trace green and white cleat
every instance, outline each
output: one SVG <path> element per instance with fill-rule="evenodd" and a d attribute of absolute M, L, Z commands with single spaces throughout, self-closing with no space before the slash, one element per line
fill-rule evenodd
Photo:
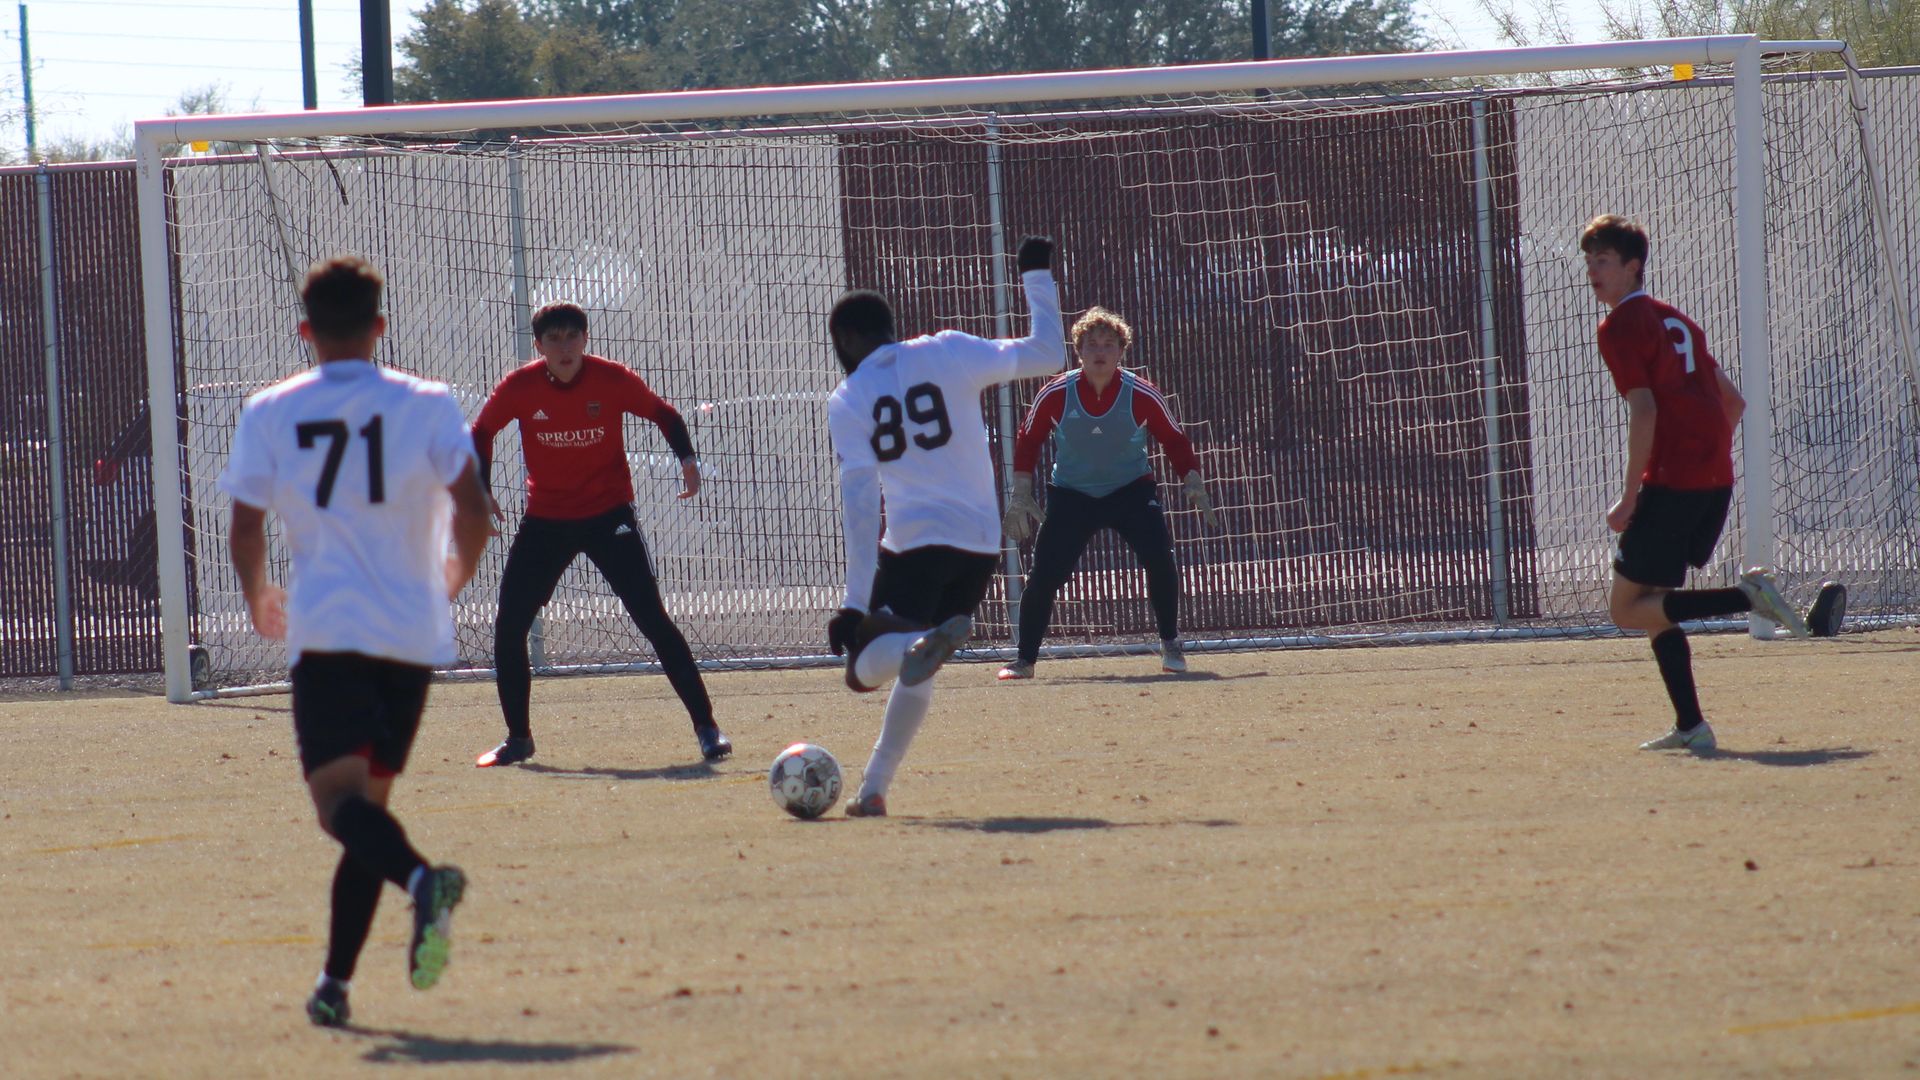
<path fill-rule="evenodd" d="M 438 982 L 448 962 L 451 944 L 451 912 L 462 900 L 466 882 L 462 871 L 455 867 L 445 866 L 425 870 L 411 891 L 414 902 L 414 928 L 409 950 L 409 975 L 412 986 L 418 990 L 429 990 Z"/>
<path fill-rule="evenodd" d="M 1806 638 L 1810 635 L 1807 625 L 1798 612 L 1787 602 L 1766 570 L 1762 568 L 1751 568 L 1741 575 L 1738 586 L 1751 602 L 1753 612 L 1780 625 L 1796 638 Z"/>
<path fill-rule="evenodd" d="M 1704 721 L 1695 727 L 1684 731 L 1677 728 L 1659 738 L 1641 744 L 1640 750 L 1652 750 L 1684 749 L 1696 753 L 1703 753 L 1715 750 L 1718 746 L 1711 725 Z"/>

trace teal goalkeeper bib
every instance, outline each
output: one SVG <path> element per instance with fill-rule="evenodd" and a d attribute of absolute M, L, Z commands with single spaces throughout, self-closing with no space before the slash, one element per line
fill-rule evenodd
<path fill-rule="evenodd" d="M 1085 411 L 1079 393 L 1080 372 L 1068 375 L 1062 416 L 1052 435 L 1055 454 L 1052 484 L 1095 497 L 1104 496 L 1150 473 L 1146 428 L 1135 421 L 1133 407 L 1136 379 L 1124 370 L 1119 373 L 1121 384 L 1113 404 L 1098 417 Z"/>

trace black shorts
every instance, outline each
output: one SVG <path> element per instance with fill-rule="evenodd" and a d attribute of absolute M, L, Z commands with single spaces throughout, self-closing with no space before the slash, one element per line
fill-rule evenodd
<path fill-rule="evenodd" d="M 884 608 L 905 619 L 931 626 L 957 615 L 972 615 L 986 596 L 999 561 L 996 555 L 974 553 L 944 546 L 928 546 L 897 553 L 881 550 L 871 601 L 872 611 Z"/>
<path fill-rule="evenodd" d="M 1729 512 L 1733 489 L 1683 490 L 1644 485 L 1627 528 L 1619 535 L 1612 567 L 1626 580 L 1649 587 L 1678 588 L 1684 585 L 1689 567 L 1703 568 L 1711 558 Z"/>
<path fill-rule="evenodd" d="M 341 757 L 356 755 L 368 757 L 374 776 L 399 775 L 407 761 L 426 701 L 431 674 L 430 668 L 353 653 L 325 653 L 305 652 L 291 670 L 294 729 L 304 776 Z"/>

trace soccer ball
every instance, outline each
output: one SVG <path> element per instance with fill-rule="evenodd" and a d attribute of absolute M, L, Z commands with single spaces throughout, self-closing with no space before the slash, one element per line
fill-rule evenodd
<path fill-rule="evenodd" d="M 784 750 L 773 763 L 769 773 L 770 792 L 775 803 L 792 815 L 804 819 L 817 818 L 831 808 L 838 799 L 842 789 L 841 768 L 833 755 L 820 746 L 797 742 Z"/>

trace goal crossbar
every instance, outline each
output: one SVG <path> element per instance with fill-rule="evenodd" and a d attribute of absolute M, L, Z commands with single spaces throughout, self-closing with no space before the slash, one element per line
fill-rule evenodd
<path fill-rule="evenodd" d="M 1838 52 L 1846 46 L 1840 41 L 1759 42 L 1753 35 L 1719 35 L 1656 40 L 1202 64 L 1174 67 L 1015 74 L 881 82 L 803 85 L 528 100 L 431 104 L 343 110 L 163 118 L 136 123 L 136 139 L 156 142 L 237 141 L 571 125 L 634 124 L 747 116 L 793 115 L 1149 95 L 1170 95 L 1395 82 L 1558 71 L 1733 63 L 1745 48 L 1758 42 L 1764 52 Z"/>

